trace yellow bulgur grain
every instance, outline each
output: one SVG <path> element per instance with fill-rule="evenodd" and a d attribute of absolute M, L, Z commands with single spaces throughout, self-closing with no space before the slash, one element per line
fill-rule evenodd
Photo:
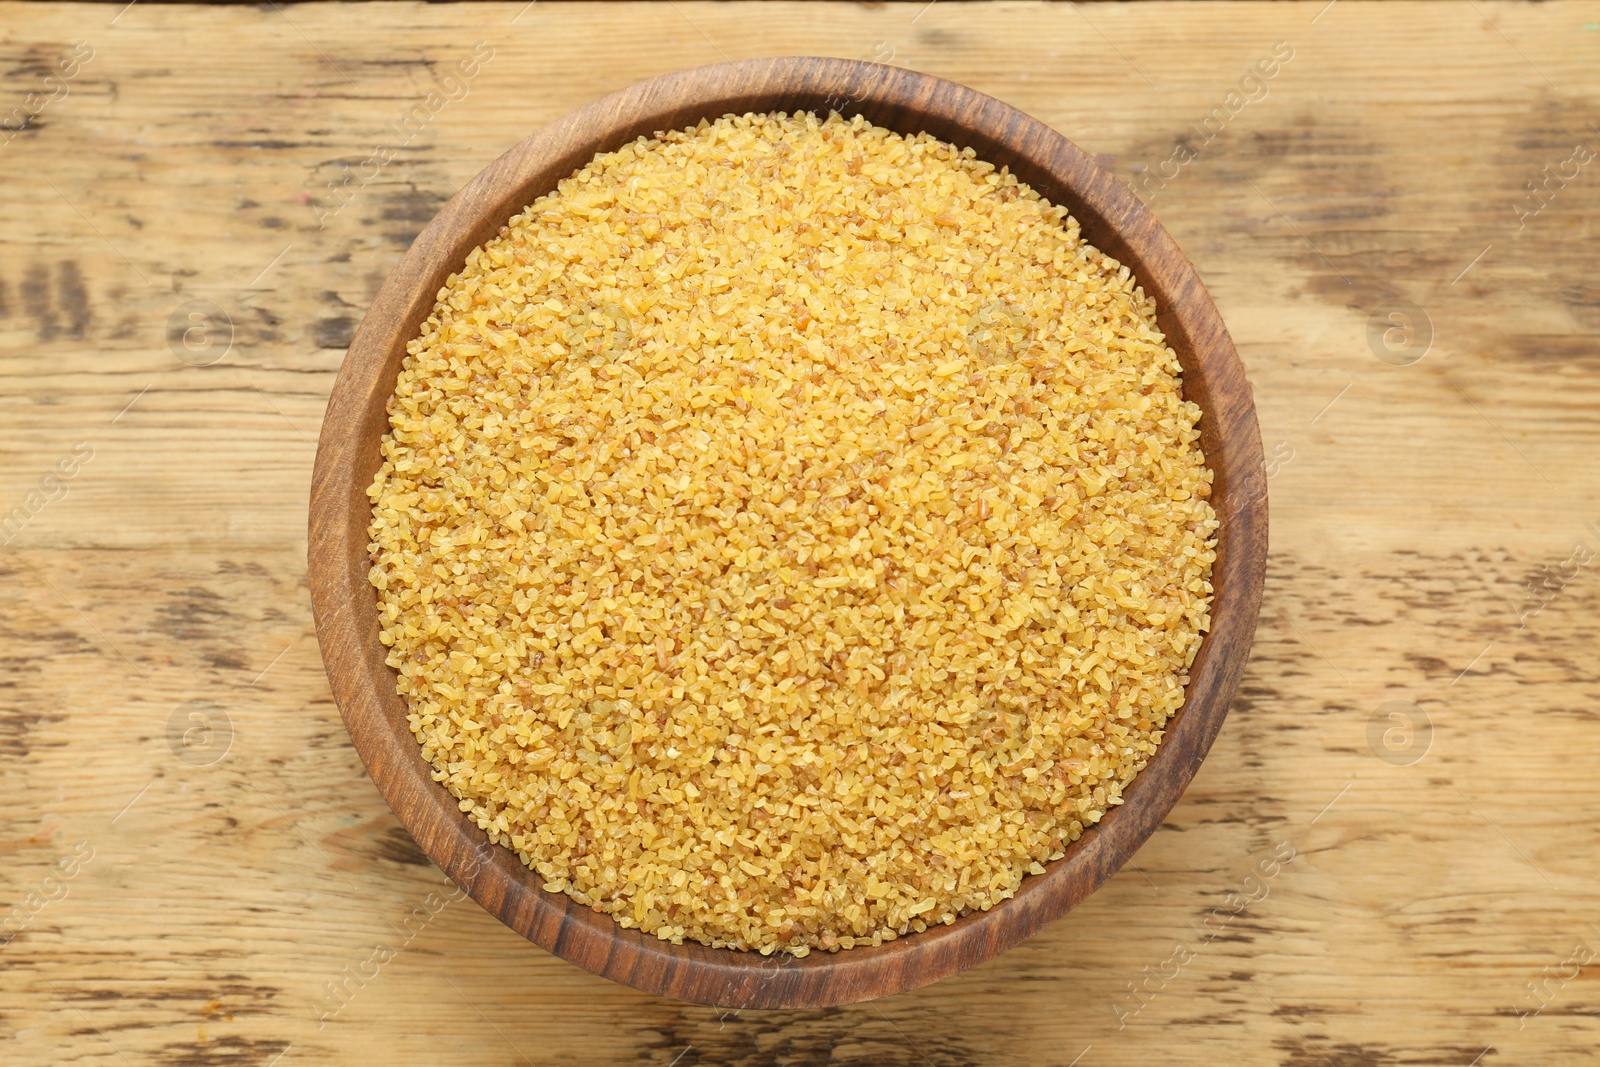
<path fill-rule="evenodd" d="M 1215 526 L 1193 405 L 1181 399 L 1179 367 L 1130 271 L 1081 240 L 1076 222 L 1009 174 L 933 138 L 803 113 L 730 116 L 602 154 L 513 219 L 448 281 L 399 374 L 369 528 L 383 634 L 424 757 L 471 818 L 561 892 L 665 939 L 771 952 L 876 944 L 1001 902 L 1113 806 L 1156 748 L 1207 624 Z"/>

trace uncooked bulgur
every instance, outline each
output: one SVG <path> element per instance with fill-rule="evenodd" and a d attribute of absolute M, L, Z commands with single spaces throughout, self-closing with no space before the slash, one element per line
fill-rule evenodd
<path fill-rule="evenodd" d="M 370 531 L 383 634 L 424 757 L 471 818 L 561 892 L 665 939 L 796 954 L 885 941 L 1001 902 L 1103 815 L 1156 749 L 1207 623 L 1215 522 L 1192 404 L 1181 399 L 1179 366 L 1130 271 L 1081 240 L 1076 221 L 1007 173 L 926 135 L 904 137 L 864 122 L 797 114 L 731 116 L 604 153 L 510 221 L 449 279 L 398 376 Z"/>

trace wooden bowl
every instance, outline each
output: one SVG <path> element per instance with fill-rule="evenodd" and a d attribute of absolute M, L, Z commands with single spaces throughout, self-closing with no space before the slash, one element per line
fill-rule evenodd
<path fill-rule="evenodd" d="M 1182 793 L 1220 728 L 1248 657 L 1263 587 L 1268 522 L 1263 457 L 1250 389 L 1220 315 L 1187 259 L 1136 197 L 1088 155 L 1050 128 L 1002 102 L 957 84 L 896 67 L 833 59 L 785 57 L 715 65 L 655 78 L 601 99 L 540 130 L 497 159 L 444 206 L 388 278 L 354 337 L 330 398 L 317 454 L 310 502 L 309 573 L 318 637 L 331 685 L 356 749 L 383 795 L 426 854 L 482 906 L 519 934 L 572 963 L 621 983 L 678 999 L 733 1008 L 822 1007 L 882 997 L 932 982 L 990 959 L 1069 911 L 1121 866 L 1159 825 Z M 1201 445 L 1215 477 L 1213 502 L 1220 520 L 1211 631 L 1197 652 L 1183 708 L 1172 721 L 1157 752 L 1113 810 L 1040 875 L 1027 877 L 1014 897 L 986 912 L 881 945 L 795 958 L 664 942 L 540 886 L 540 879 L 508 849 L 491 845 L 443 787 L 431 779 L 379 639 L 376 593 L 368 581 L 369 487 L 379 466 L 387 409 L 408 341 L 417 335 L 447 277 L 516 213 L 590 160 L 633 139 L 731 113 L 802 110 L 854 112 L 902 134 L 924 131 L 1009 169 L 1051 201 L 1069 207 L 1087 240 L 1128 266 L 1157 304 L 1159 323 L 1183 365 L 1185 394 L 1203 409 Z"/>

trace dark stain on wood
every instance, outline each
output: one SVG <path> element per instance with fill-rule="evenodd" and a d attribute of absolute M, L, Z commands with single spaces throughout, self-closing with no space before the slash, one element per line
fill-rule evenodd
<path fill-rule="evenodd" d="M 67 320 L 67 336 L 74 338 L 83 338 L 91 320 L 88 295 L 80 267 L 76 261 L 66 260 L 58 265 L 58 298 L 60 307 Z"/>
<path fill-rule="evenodd" d="M 1573 281 L 1563 286 L 1559 294 L 1564 306 L 1581 328 L 1591 332 L 1600 332 L 1600 285 L 1592 284 L 1586 281 Z M 4 307 L 0 307 L 1 314 Z"/>
<path fill-rule="evenodd" d="M 212 590 L 191 586 L 187 588 L 166 592 L 166 601 L 157 608 L 155 624 L 160 631 L 180 641 L 204 640 L 215 637 L 218 629 L 228 620 L 231 615 L 226 597 Z"/>
<path fill-rule="evenodd" d="M 1281 1067 L 1398 1067 L 1414 1065 L 1469 1065 L 1483 1051 L 1481 1047 L 1462 1054 L 1457 1050 L 1441 1050 L 1439 1054 L 1423 1052 L 1423 1059 L 1408 1051 L 1404 1053 L 1378 1045 L 1349 1042 L 1332 1042 L 1312 1036 L 1278 1039 L 1273 1043 L 1285 1057 L 1280 1061 Z M 1276 1014 L 1286 1020 L 1290 1017 L 1280 1008 Z M 1477 1063 L 1488 1063 L 1486 1057 Z"/>
<path fill-rule="evenodd" d="M 60 326 L 50 295 L 50 272 L 48 268 L 36 263 L 29 271 L 30 283 L 33 289 L 30 302 L 34 315 L 36 337 L 41 342 L 50 342 L 58 335 Z"/>
<path fill-rule="evenodd" d="M 379 205 L 378 218 L 363 220 L 369 225 L 384 225 L 385 239 L 398 248 L 409 248 L 424 226 L 434 218 L 450 198 L 449 194 L 410 183 L 393 183 L 382 185 L 369 186 L 366 191 L 376 195 Z"/>
<path fill-rule="evenodd" d="M 236 649 L 214 648 L 204 652 L 203 657 L 206 664 L 220 671 L 242 671 L 247 669 L 248 665 Z"/>
<path fill-rule="evenodd" d="M 59 714 L 49 715 L 38 712 L 28 712 L 13 708 L 0 708 L 0 758 L 21 760 L 29 756 L 30 752 L 40 744 L 36 734 L 40 726 L 63 722 L 64 716 Z M 56 747 L 60 747 L 64 742 L 50 742 Z"/>
<path fill-rule="evenodd" d="M 908 1005 L 785 1011 L 730 1011 L 680 1006 L 667 1021 L 648 1025 L 652 1039 L 638 1049 L 636 1063 L 660 1065 L 678 1058 L 677 1065 L 694 1064 L 712 1067 L 767 1067 L 773 1063 L 793 1067 L 876 1067 L 881 1064 L 929 1067 L 962 1067 L 986 1061 L 995 1050 L 963 1017 Z"/>
<path fill-rule="evenodd" d="M 356 325 L 356 320 L 350 315 L 319 319 L 313 325 L 313 341 L 319 348 L 344 350 L 349 347 Z"/>
<path fill-rule="evenodd" d="M 414 840 L 403 826 L 395 825 L 385 830 L 376 840 L 378 858 L 391 862 L 409 866 L 432 867 L 432 862 L 417 846 Z"/>
<path fill-rule="evenodd" d="M 270 1039 L 252 1039 L 228 1033 L 213 1040 L 163 1045 L 153 1052 L 154 1062 L 165 1067 L 253 1067 L 272 1062 L 290 1047 L 290 1042 Z"/>

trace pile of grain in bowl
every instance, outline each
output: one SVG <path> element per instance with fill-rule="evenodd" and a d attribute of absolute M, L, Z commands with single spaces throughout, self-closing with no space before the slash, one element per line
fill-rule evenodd
<path fill-rule="evenodd" d="M 1081 240 L 1076 221 L 1008 174 L 927 135 L 901 136 L 863 121 L 801 114 L 731 116 L 606 152 L 514 218 L 449 278 L 398 377 L 369 530 L 383 637 L 425 759 L 474 821 L 541 875 L 546 886 L 667 940 L 798 955 L 886 941 L 1002 902 L 1106 813 L 1157 748 L 1207 623 L 1216 525 L 1196 427 L 1201 411 L 1180 397 L 1180 368 L 1131 272 Z"/>

